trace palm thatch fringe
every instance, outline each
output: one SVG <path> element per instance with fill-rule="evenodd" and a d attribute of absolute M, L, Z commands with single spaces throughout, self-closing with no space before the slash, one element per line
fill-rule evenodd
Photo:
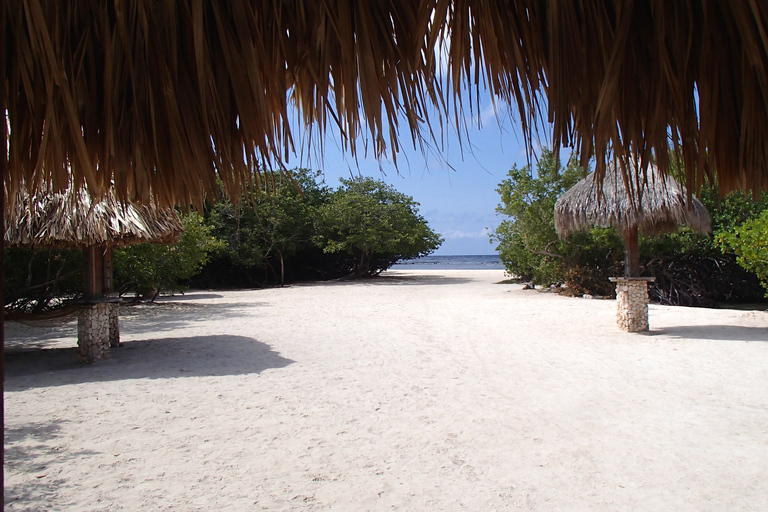
<path fill-rule="evenodd" d="M 4 88 L 0 88 L 0 103 L 10 126 L 7 174 L 3 177 L 11 198 L 24 183 L 30 191 L 66 189 L 71 181 L 101 197 L 113 184 L 119 200 L 155 201 L 162 205 L 201 203 L 206 194 L 216 194 L 218 176 L 230 197 L 238 197 L 250 180 L 260 178 L 250 170 L 261 163 L 281 165 L 295 154 L 298 142 L 290 126 L 296 111 L 309 140 L 322 142 L 328 130 L 339 132 L 343 147 L 358 153 L 358 135 L 376 155 L 398 155 L 403 124 L 414 143 L 439 140 L 450 116 L 462 127 L 466 101 L 473 110 L 482 83 L 519 113 L 529 145 L 540 120 L 552 121 L 553 147 L 573 146 L 586 162 L 595 155 L 600 178 L 610 157 L 639 160 L 641 170 L 655 157 L 662 172 L 668 171 L 670 144 L 683 156 L 689 190 L 716 179 L 723 193 L 736 188 L 768 189 L 768 62 L 768 2 L 751 0 L 514 0 L 388 0 L 369 2 L 354 0 L 190 0 L 61 2 L 57 0 L 6 0 L 0 8 L 1 56 Z M 443 44 L 448 56 L 447 71 L 436 60 Z"/>
<path fill-rule="evenodd" d="M 98 245 L 119 246 L 148 242 L 161 243 L 175 243 L 184 231 L 177 213 L 171 208 L 160 208 L 153 206 L 119 203 L 112 193 L 95 202 L 85 189 L 70 189 L 63 193 L 55 193 L 31 197 L 22 191 L 11 210 L 6 212 L 5 225 L 5 246 L 67 247 L 72 248 Z"/>
<path fill-rule="evenodd" d="M 568 233 L 587 229 L 592 226 L 603 227 L 615 227 L 624 232 L 635 226 L 647 233 L 659 233 L 673 231 L 682 225 L 688 226 L 698 232 L 704 233 L 710 231 L 710 216 L 705 206 L 669 175 L 663 176 L 655 165 L 649 166 L 645 175 L 632 168 L 630 174 L 636 177 L 631 180 L 625 180 L 622 173 L 617 170 L 618 165 L 615 161 L 608 164 L 603 182 L 598 182 L 595 172 L 590 174 L 562 195 L 555 204 L 555 226 L 559 237 L 565 237 Z"/>

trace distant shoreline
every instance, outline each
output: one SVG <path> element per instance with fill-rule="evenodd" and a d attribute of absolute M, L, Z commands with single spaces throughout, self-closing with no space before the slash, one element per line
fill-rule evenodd
<path fill-rule="evenodd" d="M 504 270 L 505 268 L 498 255 L 450 255 L 446 256 L 430 255 L 421 258 L 401 261 L 394 265 L 392 269 L 423 269 L 446 270 L 466 270 L 481 269 Z"/>

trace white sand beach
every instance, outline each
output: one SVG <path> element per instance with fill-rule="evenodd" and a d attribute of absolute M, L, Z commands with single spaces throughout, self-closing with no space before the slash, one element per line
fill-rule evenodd
<path fill-rule="evenodd" d="M 569 298 L 496 283 L 504 278 L 501 270 L 395 270 L 369 281 L 296 285 L 285 288 L 241 291 L 196 291 L 148 305 L 123 307 L 121 317 L 122 347 L 112 350 L 112 359 L 89 366 L 76 363 L 76 322 L 47 329 L 6 322 L 6 510 L 142 510 L 183 511 L 237 510 L 430 511 L 580 510 L 603 511 L 658 510 L 765 510 L 768 506 L 768 312 L 650 306 L 650 333 L 626 334 L 615 327 L 615 301 Z"/>

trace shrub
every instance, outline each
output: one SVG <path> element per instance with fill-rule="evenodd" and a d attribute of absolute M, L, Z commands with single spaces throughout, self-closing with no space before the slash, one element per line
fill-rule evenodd
<path fill-rule="evenodd" d="M 418 214 L 418 204 L 411 197 L 401 193 L 385 183 L 369 178 L 346 179 L 341 180 L 342 186 L 332 194 L 327 204 L 323 205 L 319 213 L 317 242 L 325 253 L 350 258 L 355 262 L 351 272 L 352 276 L 373 275 L 385 270 L 401 259 L 408 259 L 428 255 L 438 248 L 444 239 L 430 229 L 425 219 Z"/>
<path fill-rule="evenodd" d="M 194 212 L 182 217 L 184 232 L 178 242 L 172 245 L 148 244 L 138 244 L 115 250 L 114 256 L 115 276 L 115 288 L 121 293 L 134 292 L 140 297 L 145 297 L 154 300 L 161 291 L 181 291 L 187 288 L 183 282 L 199 272 L 208 261 L 212 253 L 221 249 L 224 245 L 211 235 L 212 228 L 204 223 L 202 217 Z"/>

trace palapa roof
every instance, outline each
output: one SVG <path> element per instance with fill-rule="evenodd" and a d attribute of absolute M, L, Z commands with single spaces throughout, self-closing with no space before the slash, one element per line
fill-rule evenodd
<path fill-rule="evenodd" d="M 689 188 L 716 179 L 723 193 L 736 188 L 768 190 L 768 64 L 768 2 L 749 0 L 580 0 L 576 1 L 506 0 L 319 1 L 315 0 L 186 0 L 61 2 L 57 0 L 7 0 L 0 9 L 3 44 L 0 61 L 5 87 L 0 87 L 0 108 L 7 111 L 10 132 L 8 160 L 0 159 L 10 198 L 24 182 L 32 189 L 66 189 L 71 177 L 98 196 L 114 183 L 119 198 L 185 206 L 217 191 L 217 175 L 231 197 L 238 197 L 257 163 L 286 163 L 303 142 L 291 127 L 312 127 L 321 145 L 327 131 L 335 131 L 345 147 L 355 153 L 358 134 L 376 155 L 397 154 L 403 131 L 415 142 L 440 142 L 449 120 L 461 127 L 466 103 L 475 108 L 481 82 L 520 115 L 528 144 L 545 120 L 552 123 L 552 147 L 573 146 L 585 162 L 596 156 L 598 176 L 611 156 L 639 158 L 643 168 L 654 156 L 663 172 L 668 169 L 670 144 L 682 154 Z"/>
<path fill-rule="evenodd" d="M 646 233 L 658 233 L 676 230 L 680 226 L 688 226 L 701 233 L 710 231 L 710 216 L 705 206 L 669 175 L 663 176 L 655 165 L 650 165 L 645 174 L 641 172 L 630 172 L 636 178 L 626 182 L 622 173 L 617 171 L 617 161 L 608 163 L 603 183 L 597 180 L 594 172 L 568 190 L 555 203 L 555 226 L 559 236 L 563 237 L 572 232 L 587 229 L 592 226 L 603 227 L 614 227 L 624 231 L 635 225 Z"/>
<path fill-rule="evenodd" d="M 63 193 L 54 193 L 31 197 L 23 192 L 5 218 L 5 245 L 11 246 L 66 247 L 71 248 L 105 244 L 113 246 L 121 246 L 139 243 L 175 243 L 184 231 L 175 209 L 135 204 L 119 203 L 111 193 L 95 203 L 84 189 L 70 189 Z"/>

